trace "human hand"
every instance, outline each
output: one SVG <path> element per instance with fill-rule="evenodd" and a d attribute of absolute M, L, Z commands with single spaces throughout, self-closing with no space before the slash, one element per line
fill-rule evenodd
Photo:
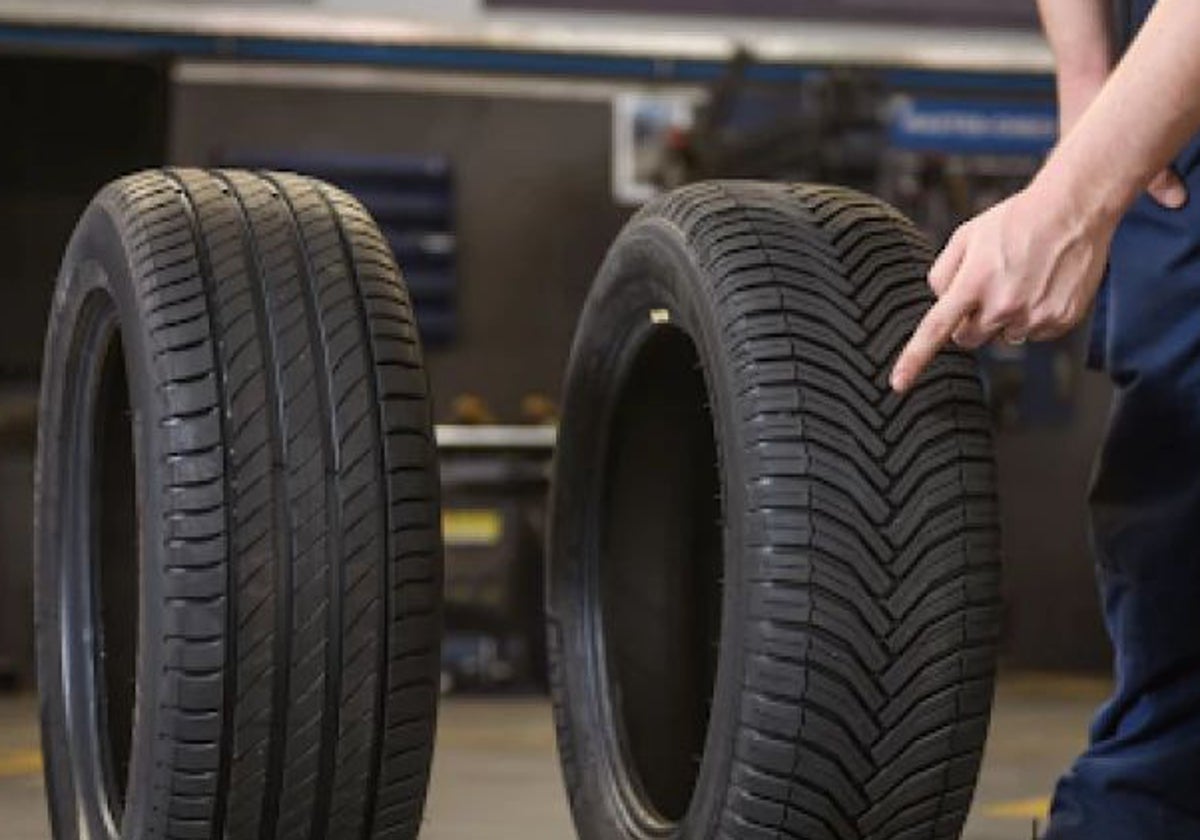
<path fill-rule="evenodd" d="M 929 311 L 900 355 L 892 373 L 891 386 L 899 392 L 906 391 L 951 337 L 961 347 L 973 349 L 1001 335 L 1011 343 L 1054 338 L 1068 331 L 1085 316 L 1100 283 L 1119 215 L 1082 207 L 1066 183 L 1037 179 L 1025 190 L 960 226 L 930 271 L 929 282 L 939 300 Z"/>
<path fill-rule="evenodd" d="M 930 271 L 929 282 L 939 300 L 920 324 L 893 368 L 892 385 L 898 391 L 906 391 L 949 339 L 965 348 L 974 349 L 1002 334 L 1010 343 L 1057 338 L 1084 318 L 1101 280 L 1120 213 L 1099 205 L 1088 207 L 1088 178 L 1080 172 L 1049 174 L 1044 170 L 1027 189 L 960 226 Z M 1107 72 L 1059 74 L 1060 136 L 1065 139 L 1105 85 Z M 1176 210 L 1188 201 L 1187 185 L 1168 167 L 1152 178 L 1146 191 L 1163 206 Z"/>

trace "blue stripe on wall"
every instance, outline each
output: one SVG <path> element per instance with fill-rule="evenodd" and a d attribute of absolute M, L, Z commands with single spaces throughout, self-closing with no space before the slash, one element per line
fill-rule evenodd
<path fill-rule="evenodd" d="M 711 82 L 723 76 L 728 66 L 721 61 L 590 54 L 554 53 L 451 46 L 389 45 L 262 37 L 229 37 L 197 34 L 138 32 L 92 28 L 9 25 L 0 25 L 0 48 L 27 48 L 125 54 L 268 60 L 314 63 L 370 65 L 403 68 L 472 72 L 636 79 L 683 82 Z M 1048 93 L 1054 91 L 1052 78 L 1040 75 L 916 70 L 896 70 L 885 73 L 885 81 L 892 87 L 907 89 L 934 89 Z M 771 83 L 801 82 L 822 71 L 811 67 L 779 63 L 752 64 L 745 70 L 750 81 Z"/>

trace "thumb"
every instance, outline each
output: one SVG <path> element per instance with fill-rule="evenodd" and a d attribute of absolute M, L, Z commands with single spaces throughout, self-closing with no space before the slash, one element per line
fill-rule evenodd
<path fill-rule="evenodd" d="M 1175 172 L 1168 168 L 1163 170 L 1153 178 L 1147 189 L 1150 195 L 1160 204 L 1169 209 L 1179 209 L 1187 203 L 1189 197 L 1187 187 Z"/>

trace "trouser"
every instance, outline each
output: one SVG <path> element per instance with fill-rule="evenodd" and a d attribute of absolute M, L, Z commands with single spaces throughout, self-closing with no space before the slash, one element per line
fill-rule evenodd
<path fill-rule="evenodd" d="M 1175 163 L 1192 196 L 1182 210 L 1167 210 L 1144 196 L 1125 218 L 1115 238 L 1108 275 L 1097 310 L 1093 348 L 1117 388 L 1108 436 L 1098 462 L 1092 490 L 1092 531 L 1106 624 L 1115 648 L 1115 694 L 1094 720 L 1088 748 L 1058 785 L 1046 840 L 1200 840 L 1200 141 L 1192 143 Z"/>

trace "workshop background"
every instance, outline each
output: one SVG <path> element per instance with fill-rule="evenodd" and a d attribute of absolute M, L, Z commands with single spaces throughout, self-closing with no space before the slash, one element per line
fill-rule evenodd
<path fill-rule="evenodd" d="M 712 176 L 847 183 L 898 204 L 940 243 L 958 222 L 1020 187 L 1055 141 L 1052 61 L 1037 29 L 1032 0 L 325 0 L 285 3 L 0 2 L 0 449 L 0 834 L 11 840 L 47 839 L 38 757 L 32 658 L 32 464 L 42 332 L 57 264 L 75 219 L 99 185 L 129 170 L 164 165 L 283 167 L 324 177 L 358 195 L 380 222 L 409 281 L 428 353 L 443 460 L 448 612 L 443 674 L 444 706 L 426 834 L 429 838 L 558 838 L 572 836 L 553 749 L 540 614 L 545 497 L 560 382 L 580 305 L 607 246 L 638 203 L 666 187 Z M 1082 334 L 1050 344 L 982 351 L 997 437 L 1005 545 L 1005 670 L 984 775 L 967 838 L 1024 837 L 1055 777 L 1082 742 L 1089 713 L 1105 693 L 1110 654 L 1097 609 L 1086 531 L 1085 488 L 1110 397 L 1106 381 L 1082 367 Z"/>

